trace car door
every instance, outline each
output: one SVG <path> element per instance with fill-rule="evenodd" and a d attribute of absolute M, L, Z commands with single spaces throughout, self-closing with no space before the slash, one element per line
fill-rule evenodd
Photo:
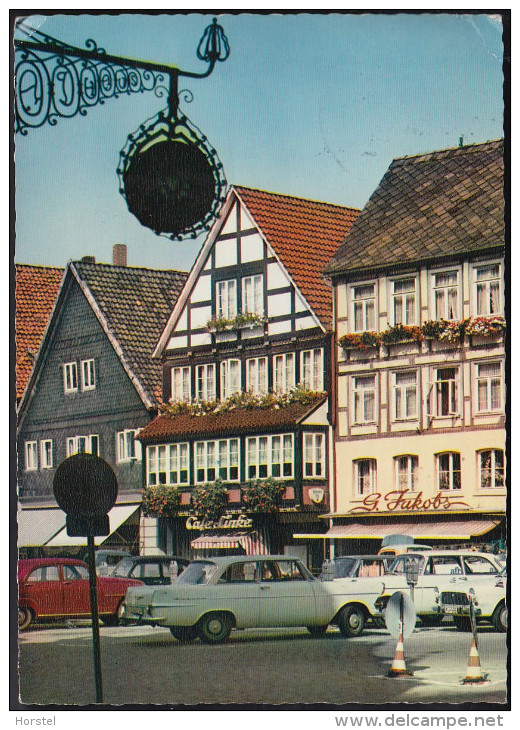
<path fill-rule="evenodd" d="M 27 604 L 33 606 L 37 616 L 51 616 L 63 614 L 63 588 L 58 565 L 46 565 L 34 569 L 26 578 L 23 584 L 20 588 L 20 598 L 25 597 Z"/>
<path fill-rule="evenodd" d="M 459 582 L 465 586 L 464 590 L 469 590 L 472 586 L 478 594 L 480 586 L 485 586 L 489 584 L 491 578 L 499 576 L 499 571 L 494 562 L 484 555 L 476 554 L 474 555 L 464 555 L 462 558 L 463 572 L 459 577 Z"/>
<path fill-rule="evenodd" d="M 63 573 L 63 604 L 64 608 L 63 613 L 66 615 L 86 615 L 91 613 L 90 598 L 89 576 L 87 566 L 77 565 L 62 565 Z M 99 598 L 100 598 L 98 590 L 98 600 L 100 613 L 103 610 Z"/>
<path fill-rule="evenodd" d="M 259 626 L 259 608 L 261 595 L 259 579 L 260 567 L 258 560 L 240 561 L 230 564 L 214 585 L 200 586 L 201 613 L 222 610 L 231 612 L 235 616 L 236 628 L 245 628 Z"/>
<path fill-rule="evenodd" d="M 266 560 L 262 562 L 262 569 L 260 583 L 259 626 L 297 626 L 316 625 L 318 617 L 315 594 L 313 588 L 313 581 L 303 572 L 297 560 L 288 559 L 273 561 Z"/>

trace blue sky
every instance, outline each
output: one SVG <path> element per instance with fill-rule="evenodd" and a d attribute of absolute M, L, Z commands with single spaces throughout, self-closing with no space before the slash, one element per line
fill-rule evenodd
<path fill-rule="evenodd" d="M 502 28 L 498 18 L 481 14 L 333 14 L 299 14 L 285 15 L 240 14 L 219 16 L 232 49 L 228 61 L 218 64 L 210 77 L 202 80 L 180 79 L 194 95 L 193 102 L 180 107 L 217 149 L 228 182 L 362 208 L 393 158 L 456 146 L 462 134 L 467 144 L 503 137 L 502 66 Z M 90 110 L 87 116 L 61 121 L 54 127 L 39 128 L 15 139 L 16 226 L 15 262 L 64 267 L 68 260 L 93 254 L 99 262 L 111 262 L 113 243 L 127 243 L 129 265 L 189 270 L 203 239 L 175 242 L 155 235 L 130 214 L 118 189 L 116 166 L 127 136 L 166 105 L 151 93 L 111 100 Z M 191 13 L 184 15 L 69 15 L 33 16 L 32 22 L 43 32 L 79 47 L 90 37 L 110 53 L 172 64 L 189 71 L 203 71 L 205 65 L 196 59 L 197 43 L 213 16 Z"/>

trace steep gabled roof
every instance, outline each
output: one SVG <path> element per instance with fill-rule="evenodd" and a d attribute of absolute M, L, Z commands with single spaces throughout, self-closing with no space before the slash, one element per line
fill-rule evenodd
<path fill-rule="evenodd" d="M 15 264 L 15 271 L 16 280 L 15 287 L 15 332 L 16 354 L 16 395 L 17 399 L 22 396 L 28 381 L 55 303 L 63 276 L 64 269 L 50 267 Z"/>
<path fill-rule="evenodd" d="M 187 273 L 173 270 L 161 270 L 124 266 L 118 266 L 81 261 L 70 263 L 71 269 L 109 337 L 129 375 L 149 406 L 161 400 L 162 386 L 162 370 L 151 359 L 151 355 L 168 318 L 187 279 Z"/>
<path fill-rule="evenodd" d="M 326 273 L 330 275 L 395 265 L 405 262 L 417 262 L 487 250 L 504 244 L 503 140 L 395 159 L 391 164 L 380 183 L 328 265 Z"/>

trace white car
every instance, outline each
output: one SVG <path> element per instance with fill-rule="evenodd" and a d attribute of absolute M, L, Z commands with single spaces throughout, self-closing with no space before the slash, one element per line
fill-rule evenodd
<path fill-rule="evenodd" d="M 205 643 L 220 643 L 227 639 L 232 629 L 305 626 L 311 634 L 317 636 L 325 634 L 329 624 L 336 624 L 344 636 L 352 637 L 361 635 L 368 618 L 372 615 L 376 598 L 382 593 L 382 579 L 363 579 L 363 590 L 351 595 L 346 581 L 322 581 L 314 578 L 300 560 L 287 556 L 234 556 L 193 561 L 171 586 L 159 587 L 142 586 L 126 593 L 123 622 L 150 624 L 169 627 L 173 636 L 181 641 L 191 641 L 198 637 Z"/>
<path fill-rule="evenodd" d="M 382 579 L 385 585 L 384 591 L 376 603 L 378 615 L 382 615 L 390 596 L 397 590 L 407 591 L 413 598 L 417 614 L 424 625 L 439 625 L 445 615 L 441 603 L 441 593 L 448 591 L 467 593 L 472 588 L 478 593 L 480 584 L 488 583 L 491 577 L 497 578 L 501 568 L 494 555 L 467 550 L 431 550 L 424 553 L 416 553 L 410 552 L 396 557 L 387 574 Z M 411 589 L 412 578 L 415 582 Z"/>
<path fill-rule="evenodd" d="M 476 589 L 470 589 L 475 609 L 475 615 L 477 623 L 486 622 L 491 622 L 498 631 L 506 632 L 508 625 L 508 610 L 506 599 L 507 576 L 504 569 L 499 575 L 492 575 L 485 581 L 481 581 Z M 453 621 L 459 630 L 469 631 L 471 627 L 469 615 L 470 592 L 450 591 L 442 591 L 441 596 L 441 605 L 444 613 L 453 617 Z"/>

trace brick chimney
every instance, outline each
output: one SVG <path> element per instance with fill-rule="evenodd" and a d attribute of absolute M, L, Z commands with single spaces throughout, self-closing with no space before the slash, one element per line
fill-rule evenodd
<path fill-rule="evenodd" d="M 117 243 L 113 245 L 113 265 L 118 266 L 127 266 L 127 248 L 126 244 L 121 243 Z"/>

